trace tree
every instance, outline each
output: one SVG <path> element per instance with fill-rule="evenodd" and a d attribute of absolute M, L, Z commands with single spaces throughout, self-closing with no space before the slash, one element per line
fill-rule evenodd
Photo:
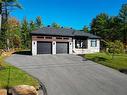
<path fill-rule="evenodd" d="M 2 42 L 2 47 L 5 48 L 6 48 L 7 44 L 7 43 L 6 39 L 7 41 L 6 37 L 7 35 L 6 34 L 8 30 L 6 26 L 8 25 L 8 17 L 10 16 L 8 16 L 10 12 L 11 11 L 15 8 L 21 8 L 21 6 L 18 2 L 18 0 L 0 0 L 0 42 Z"/>
<path fill-rule="evenodd" d="M 54 28 L 58 28 L 62 27 L 58 24 L 54 22 L 54 24 L 53 22 L 51 26 Z"/>
<path fill-rule="evenodd" d="M 111 16 L 109 19 L 108 23 L 108 27 L 109 31 L 107 37 L 108 35 L 108 38 L 112 41 L 117 40 L 121 40 L 122 42 L 121 37 L 121 33 L 120 28 L 121 24 L 120 23 L 120 19 L 116 16 Z"/>
<path fill-rule="evenodd" d="M 106 35 L 110 34 L 107 32 L 109 32 L 108 27 L 109 16 L 107 14 L 103 13 L 102 13 L 98 15 L 97 14 L 96 18 L 93 19 L 91 25 L 91 33 L 92 33 L 101 37 L 105 39 L 108 39 L 108 36 Z"/>
<path fill-rule="evenodd" d="M 84 26 L 83 29 L 84 32 L 89 32 L 89 28 L 86 26 Z"/>
<path fill-rule="evenodd" d="M 14 45 L 14 44 L 16 40 L 14 40 L 16 35 L 16 37 L 20 37 L 21 33 L 20 35 L 20 25 L 19 21 L 15 18 L 11 17 L 12 18 L 9 18 L 6 25 L 7 29 L 5 32 L 6 34 L 5 39 L 6 37 L 6 43 L 8 50 L 9 48 L 13 48 L 18 47 Z M 20 43 L 19 42 L 19 44 L 20 44 Z M 19 46 L 19 45 L 18 44 L 18 46 Z"/>
<path fill-rule="evenodd" d="M 118 16 L 121 21 L 121 29 L 123 38 L 123 42 L 127 45 L 127 4 L 123 4 L 121 9 L 120 10 L 120 11 Z"/>
<path fill-rule="evenodd" d="M 124 46 L 122 42 L 118 40 L 114 40 L 113 42 L 109 41 L 111 42 L 106 42 L 106 46 L 108 51 L 107 52 L 112 54 L 112 59 L 113 59 L 115 54 L 118 54 L 125 53 L 124 48 Z"/>
<path fill-rule="evenodd" d="M 37 16 L 36 21 L 36 26 L 37 28 L 41 28 L 43 26 L 42 22 L 42 18 L 39 16 Z"/>
<path fill-rule="evenodd" d="M 8 16 L 10 12 L 11 11 L 15 8 L 22 8 L 18 1 L 19 0 L 0 0 L 0 12 L 2 19 L 2 24 L 6 23 Z M 4 28 L 6 27 L 1 27 Z"/>
<path fill-rule="evenodd" d="M 35 25 L 34 21 L 30 21 L 30 26 L 29 24 L 30 28 L 30 32 L 36 29 L 36 25 Z"/>
<path fill-rule="evenodd" d="M 30 48 L 30 41 L 31 43 L 30 36 L 29 32 L 30 34 L 29 29 L 29 25 L 27 20 L 26 17 L 25 17 L 22 22 L 21 25 L 21 30 L 22 40 L 21 38 L 22 42 L 21 40 L 22 44 L 22 48 Z"/>
<path fill-rule="evenodd" d="M 20 48 L 21 46 L 21 37 L 18 35 L 14 34 L 13 38 L 13 42 L 14 48 Z"/>

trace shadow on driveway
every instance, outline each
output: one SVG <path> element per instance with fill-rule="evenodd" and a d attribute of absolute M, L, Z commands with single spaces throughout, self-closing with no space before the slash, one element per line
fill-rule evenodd
<path fill-rule="evenodd" d="M 23 51 L 18 51 L 13 53 L 13 54 L 26 55 L 32 55 L 32 54 L 30 50 L 27 50 Z"/>

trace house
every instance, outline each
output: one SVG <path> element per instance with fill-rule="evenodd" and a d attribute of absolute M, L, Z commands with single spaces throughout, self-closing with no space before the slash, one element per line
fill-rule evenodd
<path fill-rule="evenodd" d="M 32 32 L 31 31 L 32 41 L 32 55 L 43 54 L 64 54 L 62 53 L 69 54 L 83 54 L 99 52 L 100 50 L 100 37 L 93 35 L 89 33 L 85 33 L 84 31 L 74 30 L 75 29 L 59 28 L 58 29 L 51 27 L 44 27 L 42 28 L 41 28 Z"/>

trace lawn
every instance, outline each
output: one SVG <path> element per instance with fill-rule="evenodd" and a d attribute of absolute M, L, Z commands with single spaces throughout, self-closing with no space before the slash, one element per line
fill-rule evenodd
<path fill-rule="evenodd" d="M 111 54 L 101 53 L 95 53 L 93 54 L 87 54 L 83 56 L 88 59 L 103 65 L 113 68 L 119 70 L 123 69 L 127 69 L 127 54 L 120 54 L 114 55 L 113 59 Z"/>
<path fill-rule="evenodd" d="M 25 72 L 19 69 L 4 62 L 4 58 L 2 57 L 0 57 L 0 64 L 3 66 L 0 66 L 0 88 L 5 88 L 14 86 L 19 85 L 30 85 L 36 87 L 40 86 L 39 85 L 39 81 L 31 76 L 29 75 Z"/>

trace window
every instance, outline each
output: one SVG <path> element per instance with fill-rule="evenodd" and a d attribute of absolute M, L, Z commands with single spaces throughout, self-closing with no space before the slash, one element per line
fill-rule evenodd
<path fill-rule="evenodd" d="M 97 40 L 96 39 L 92 39 L 91 42 L 91 47 L 97 47 Z"/>
<path fill-rule="evenodd" d="M 87 40 L 76 40 L 75 43 L 75 48 L 81 49 L 85 48 L 83 49 L 87 48 Z"/>

